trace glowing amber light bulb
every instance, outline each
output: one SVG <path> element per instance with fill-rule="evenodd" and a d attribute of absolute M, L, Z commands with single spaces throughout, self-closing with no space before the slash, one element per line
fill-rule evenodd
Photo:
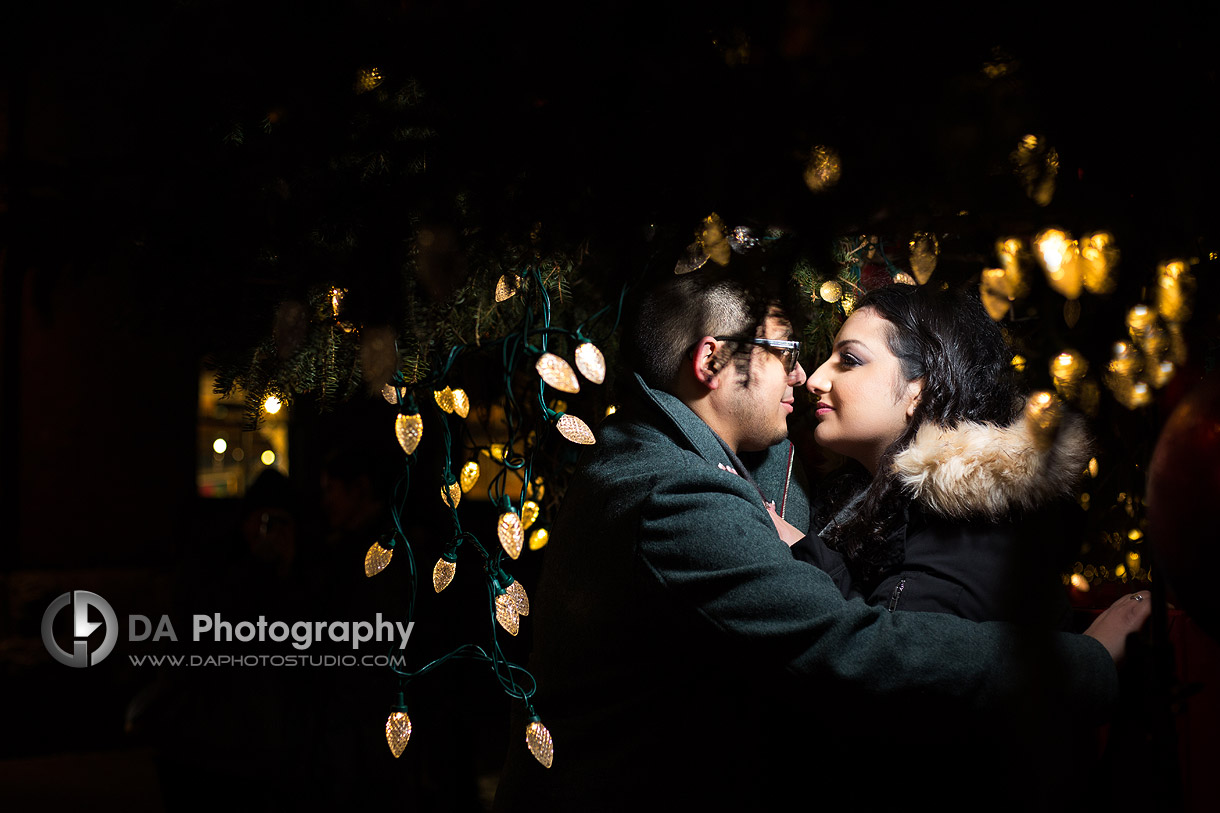
<path fill-rule="evenodd" d="M 1138 304 L 1130 309 L 1126 317 L 1126 322 L 1129 330 L 1133 337 L 1145 333 L 1154 325 L 1156 318 L 1155 312 L 1146 305 L 1142 304 Z"/>
<path fill-rule="evenodd" d="M 359 70 L 355 82 L 355 92 L 360 93 L 367 92 L 374 89 L 382 83 L 383 77 L 378 68 L 373 67 Z"/>
<path fill-rule="evenodd" d="M 1087 580 L 1081 573 L 1073 573 L 1070 578 L 1071 586 L 1075 589 L 1082 592 L 1087 592 L 1090 588 L 1089 582 Z"/>
<path fill-rule="evenodd" d="M 1047 229 L 1040 233 L 1034 241 L 1049 284 L 1056 291 L 1068 299 L 1073 300 L 1080 296 L 1083 285 L 1083 274 L 1078 261 L 1079 253 L 1077 242 L 1058 229 Z"/>
<path fill-rule="evenodd" d="M 596 384 L 603 383 L 606 371 L 606 365 L 604 357 L 600 350 L 593 343 L 585 342 L 577 347 L 574 355 L 577 369 L 589 381 Z"/>
<path fill-rule="evenodd" d="M 1171 322 L 1181 322 L 1189 319 L 1191 312 L 1190 298 L 1194 288 L 1194 280 L 1186 263 L 1179 259 L 1161 264 L 1158 270 L 1156 297 L 1157 310 L 1163 318 Z"/>
<path fill-rule="evenodd" d="M 498 538 L 505 552 L 513 559 L 518 558 L 524 545 L 524 534 L 520 517 L 511 510 L 502 514 L 499 519 L 497 529 Z"/>
<path fill-rule="evenodd" d="M 540 512 L 540 508 L 538 504 L 531 500 L 527 500 L 522 504 L 521 521 L 523 529 L 527 529 L 535 522 L 538 517 Z"/>
<path fill-rule="evenodd" d="M 837 302 L 842 298 L 843 292 L 841 284 L 836 280 L 827 280 L 821 284 L 818 290 L 818 295 L 825 301 L 831 303 Z"/>
<path fill-rule="evenodd" d="M 1086 236 L 1080 242 L 1080 253 L 1084 266 L 1083 282 L 1086 289 L 1095 294 L 1104 294 L 1113 290 L 1115 281 L 1114 273 L 1119 257 L 1118 249 L 1114 245 L 1114 237 L 1103 230 Z"/>
<path fill-rule="evenodd" d="M 553 761 L 553 741 L 550 733 L 540 721 L 535 719 L 528 724 L 526 731 L 526 741 L 530 752 L 540 764 L 547 768 L 551 768 Z"/>
<path fill-rule="evenodd" d="M 398 389 L 392 385 L 388 383 L 382 387 L 381 392 L 382 395 L 385 400 L 392 405 L 397 405 L 399 402 L 399 396 Z"/>
<path fill-rule="evenodd" d="M 1099 464 L 1095 456 L 1089 460 L 1087 468 L 1088 473 L 1091 478 L 1096 478 L 1099 473 Z"/>
<path fill-rule="evenodd" d="M 538 373 L 544 382 L 558 390 L 569 393 L 578 393 L 580 388 L 576 375 L 569 364 L 563 359 L 551 353 L 545 353 L 540 356 L 535 366 Z"/>
<path fill-rule="evenodd" d="M 590 445 L 596 443 L 596 439 L 589 427 L 582 420 L 564 412 L 559 418 L 556 425 L 561 434 L 570 441 L 584 445 Z"/>
<path fill-rule="evenodd" d="M 438 594 L 447 587 L 452 581 L 455 575 L 456 569 L 456 562 L 448 559 L 443 556 L 436 562 L 432 575 L 434 591 Z"/>
<path fill-rule="evenodd" d="M 909 243 L 909 263 L 915 278 L 921 285 L 927 283 L 937 264 L 938 242 L 934 234 L 928 233 L 918 233 Z"/>
<path fill-rule="evenodd" d="M 804 171 L 804 180 L 808 188 L 814 192 L 821 192 L 835 185 L 841 177 L 841 164 L 837 151 L 825 145 L 817 145 L 812 149 Z"/>
<path fill-rule="evenodd" d="M 456 482 L 443 486 L 441 490 L 442 501 L 448 506 L 455 508 L 459 505 L 462 494 L 460 483 Z"/>
<path fill-rule="evenodd" d="M 1039 391 L 1032 394 L 1027 401 L 1026 414 L 1032 425 L 1039 440 L 1044 442 L 1049 441 L 1058 424 L 1060 417 L 1059 401 L 1053 394 L 1045 391 Z"/>
<path fill-rule="evenodd" d="M 364 572 L 367 577 L 371 577 L 380 573 L 389 565 L 392 559 L 393 549 L 384 547 L 378 542 L 374 542 L 367 552 L 364 561 Z"/>
<path fill-rule="evenodd" d="M 1012 290 L 1008 272 L 1000 268 L 983 269 L 980 282 L 980 294 L 983 305 L 991 318 L 996 321 L 1003 319 L 1011 310 L 1013 301 Z"/>
<path fill-rule="evenodd" d="M 462 492 L 469 492 L 478 482 L 480 475 L 480 469 L 477 461 L 468 461 L 460 471 L 459 480 Z"/>
<path fill-rule="evenodd" d="M 549 531 L 545 528 L 537 528 L 530 534 L 528 543 L 530 550 L 538 550 L 546 546 L 549 541 Z"/>
<path fill-rule="evenodd" d="M 1132 376 L 1141 369 L 1141 360 L 1138 351 L 1125 341 L 1119 341 L 1114 344 L 1112 359 L 1108 367 L 1111 372 L 1120 376 Z"/>
<path fill-rule="evenodd" d="M 274 396 L 268 396 L 264 402 L 263 409 L 269 414 L 277 414 L 281 408 L 282 404 L 281 400 L 278 397 Z"/>
<path fill-rule="evenodd" d="M 458 388 L 452 390 L 451 393 L 453 408 L 453 412 L 463 419 L 467 417 L 469 413 L 470 405 L 469 397 L 463 389 Z"/>
<path fill-rule="evenodd" d="M 407 746 L 412 730 L 411 721 L 405 709 L 392 711 L 386 721 L 386 737 L 389 747 L 395 758 L 399 758 Z"/>
<path fill-rule="evenodd" d="M 1088 368 L 1087 362 L 1083 357 L 1071 350 L 1065 350 L 1057 355 L 1050 363 L 1050 372 L 1057 389 L 1071 391 L 1085 374 Z"/>
<path fill-rule="evenodd" d="M 409 455 L 415 452 L 422 437 L 423 425 L 422 419 L 418 414 L 408 415 L 400 413 L 396 418 L 395 425 L 395 432 L 399 443 L 405 453 Z"/>
<path fill-rule="evenodd" d="M 454 403 L 452 390 L 447 386 L 443 389 L 434 391 L 434 398 L 438 406 L 446 413 L 452 413 L 454 410 Z"/>

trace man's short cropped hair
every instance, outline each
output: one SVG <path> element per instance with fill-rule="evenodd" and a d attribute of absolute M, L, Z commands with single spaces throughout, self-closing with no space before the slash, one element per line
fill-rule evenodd
<path fill-rule="evenodd" d="M 740 276 L 718 268 L 706 268 L 687 274 L 670 276 L 644 293 L 624 338 L 624 348 L 629 362 L 650 387 L 672 392 L 677 382 L 681 366 L 688 358 L 688 351 L 704 336 L 753 336 L 766 317 L 767 306 Z M 742 344 L 730 349 L 739 358 L 748 360 L 752 345 Z"/>

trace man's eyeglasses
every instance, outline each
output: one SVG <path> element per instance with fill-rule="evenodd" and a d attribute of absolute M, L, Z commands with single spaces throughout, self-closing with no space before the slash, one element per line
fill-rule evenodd
<path fill-rule="evenodd" d="M 715 336 L 716 341 L 727 341 L 749 343 L 765 347 L 778 355 L 787 374 L 791 374 L 795 369 L 799 361 L 801 342 L 790 340 L 781 340 L 761 338 L 749 338 L 730 336 Z"/>

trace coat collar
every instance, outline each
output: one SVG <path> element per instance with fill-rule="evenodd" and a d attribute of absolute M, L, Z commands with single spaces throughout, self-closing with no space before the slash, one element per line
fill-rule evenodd
<path fill-rule="evenodd" d="M 673 427 L 688 447 L 713 464 L 723 464 L 730 465 L 734 462 L 739 462 L 716 433 L 681 400 L 668 392 L 650 387 L 637 372 L 633 376 L 646 404 L 650 404 L 656 407 Z"/>
<path fill-rule="evenodd" d="M 1000 520 L 1016 511 L 1037 509 L 1056 499 L 1071 495 L 1091 455 L 1091 441 L 1082 418 L 1069 414 L 1049 433 L 1041 429 L 1025 414 L 1009 426 L 964 422 L 949 430 L 929 423 L 919 429 L 912 443 L 895 457 L 893 467 L 902 484 L 921 506 L 938 515 L 961 520 L 976 519 Z"/>

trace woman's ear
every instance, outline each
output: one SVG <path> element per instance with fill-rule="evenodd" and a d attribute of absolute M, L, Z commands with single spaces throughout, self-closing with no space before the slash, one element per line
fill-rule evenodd
<path fill-rule="evenodd" d="M 915 411 L 922 400 L 922 392 L 925 381 L 921 378 L 907 383 L 907 405 L 905 413 L 908 420 L 912 418 Z"/>
<path fill-rule="evenodd" d="M 696 380 L 710 390 L 718 389 L 720 385 L 720 380 L 718 376 L 720 369 L 717 352 L 719 348 L 719 344 L 711 335 L 702 337 L 692 350 L 692 359 L 691 363 Z"/>

